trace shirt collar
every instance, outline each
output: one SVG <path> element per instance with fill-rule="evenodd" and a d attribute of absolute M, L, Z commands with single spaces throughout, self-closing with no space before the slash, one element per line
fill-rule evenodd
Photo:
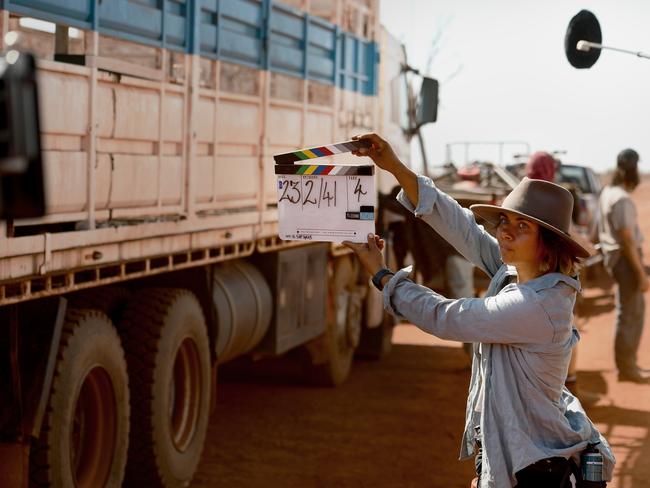
<path fill-rule="evenodd" d="M 537 291 L 555 286 L 559 282 L 567 284 L 578 292 L 581 290 L 581 285 L 577 277 L 571 277 L 559 272 L 555 272 L 551 273 L 548 273 L 528 281 L 526 285 Z"/>
<path fill-rule="evenodd" d="M 548 273 L 528 281 L 524 284 L 536 291 L 539 291 L 543 289 L 551 288 L 559 282 L 565 283 L 576 290 L 578 293 L 581 289 L 581 285 L 577 277 L 571 277 L 562 273 L 556 272 Z M 511 276 L 517 276 L 516 268 L 514 266 L 506 265 L 507 267 L 506 275 Z"/>

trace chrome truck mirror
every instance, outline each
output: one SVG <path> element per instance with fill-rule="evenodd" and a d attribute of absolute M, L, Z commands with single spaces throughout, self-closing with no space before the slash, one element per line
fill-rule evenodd
<path fill-rule="evenodd" d="M 439 84 L 437 80 L 429 77 L 423 77 L 416 112 L 417 125 L 421 126 L 428 123 L 436 122 L 438 109 L 438 94 Z"/>

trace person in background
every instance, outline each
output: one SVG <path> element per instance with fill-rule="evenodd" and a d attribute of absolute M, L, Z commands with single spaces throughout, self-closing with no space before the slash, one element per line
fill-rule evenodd
<path fill-rule="evenodd" d="M 526 165 L 526 177 L 533 179 L 539 179 L 551 182 L 555 182 L 555 178 L 556 160 L 550 153 L 539 151 L 531 155 Z"/>
<path fill-rule="evenodd" d="M 629 194 L 639 185 L 638 161 L 640 156 L 634 149 L 625 149 L 618 154 L 616 167 L 611 183 L 602 190 L 599 202 L 601 213 L 599 225 L 599 238 L 604 256 L 605 266 L 612 275 L 617 284 L 616 297 L 616 327 L 614 352 L 619 381 L 629 381 L 639 383 L 650 383 L 650 371 L 639 367 L 636 359 L 644 324 L 644 294 L 649 288 L 648 278 L 643 264 L 642 245 L 644 239 L 639 228 L 636 207 Z"/>
<path fill-rule="evenodd" d="M 597 444 L 603 458 L 603 480 L 611 479 L 615 460 L 608 443 L 589 419 L 578 401 L 564 386 L 571 350 L 579 338 L 572 325 L 573 308 L 580 285 L 576 274 L 580 259 L 590 255 L 569 233 L 573 204 L 571 194 L 562 187 L 546 181 L 524 178 L 499 206 L 479 204 L 465 210 L 452 198 L 437 188 L 429 178 L 417 175 L 401 162 L 387 142 L 374 133 L 356 138 L 368 140 L 372 146 L 354 151 L 357 156 L 369 156 L 377 166 L 393 174 L 403 189 L 397 199 L 418 218 L 432 227 L 467 259 L 483 270 L 491 279 L 485 298 L 449 299 L 409 279 L 410 268 L 394 272 L 386 268 L 381 252 L 384 242 L 377 236 L 370 233 L 366 243 L 344 243 L 354 251 L 376 287 L 382 291 L 386 310 L 409 321 L 424 331 L 444 339 L 479 343 L 473 350 L 473 361 L 461 454 L 461 460 L 475 455 L 477 477 L 472 484 L 481 488 L 532 487 L 565 488 L 571 487 L 572 462 L 580 463 L 580 453 L 590 444 Z M 474 215 L 482 216 L 494 231 L 495 237 L 477 224 Z"/>

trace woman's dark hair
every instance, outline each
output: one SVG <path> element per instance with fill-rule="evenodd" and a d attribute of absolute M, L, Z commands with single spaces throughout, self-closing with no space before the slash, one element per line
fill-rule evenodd
<path fill-rule="evenodd" d="M 624 149 L 617 155 L 617 167 L 612 178 L 611 184 L 615 186 L 625 186 L 634 189 L 639 184 L 640 180 L 637 167 L 638 166 L 639 156 L 635 150 L 631 149 Z"/>
<path fill-rule="evenodd" d="M 545 255 L 542 262 L 542 273 L 553 272 L 559 272 L 572 277 L 578 274 L 581 261 L 575 254 L 568 243 L 554 232 L 549 230 L 540 225 L 540 237 Z"/>
<path fill-rule="evenodd" d="M 611 184 L 614 186 L 624 186 L 633 189 L 637 187 L 640 182 L 638 171 L 635 169 L 627 170 L 617 167 L 612 177 Z"/>

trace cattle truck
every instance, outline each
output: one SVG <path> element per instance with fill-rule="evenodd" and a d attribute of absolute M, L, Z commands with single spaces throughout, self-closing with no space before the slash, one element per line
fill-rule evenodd
<path fill-rule="evenodd" d="M 8 32 L 18 32 L 18 46 L 36 54 L 47 211 L 44 217 L 0 222 L 0 485 L 5 486 L 188 486 L 199 461 L 215 396 L 217 366 L 238 357 L 266 358 L 300 350 L 306 376 L 319 384 L 338 385 L 348 376 L 355 350 L 378 358 L 390 347 L 391 324 L 382 314 L 380 298 L 347 249 L 338 244 L 289 242 L 278 239 L 277 187 L 272 154 L 348 139 L 354 134 L 375 130 L 387 135 L 405 161 L 409 160 L 408 132 L 400 121 L 414 108 L 403 68 L 402 46 L 380 27 L 376 0 L 0 0 L 2 42 Z M 377 174 L 377 188 L 388 191 L 396 182 Z M 335 160 L 343 165 L 360 162 L 350 155 Z"/>

